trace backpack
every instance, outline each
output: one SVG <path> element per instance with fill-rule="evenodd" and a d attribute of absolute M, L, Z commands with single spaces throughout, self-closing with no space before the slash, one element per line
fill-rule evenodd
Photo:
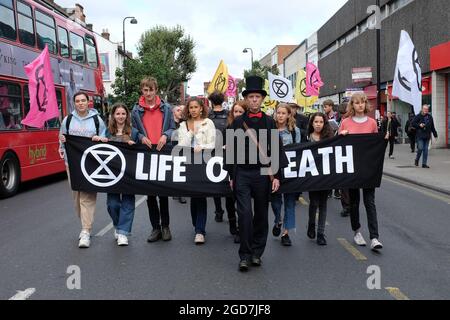
<path fill-rule="evenodd" d="M 67 133 L 69 133 L 70 123 L 73 117 L 73 114 L 69 114 L 67 117 L 66 124 L 66 129 Z M 96 130 L 96 135 L 99 135 L 99 125 L 100 127 L 98 115 L 93 118 L 95 124 Z"/>

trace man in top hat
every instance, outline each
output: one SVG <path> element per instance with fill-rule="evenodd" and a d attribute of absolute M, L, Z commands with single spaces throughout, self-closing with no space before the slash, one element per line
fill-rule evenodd
<path fill-rule="evenodd" d="M 231 178 L 231 186 L 235 194 L 237 202 L 238 221 L 240 234 L 240 246 L 239 253 L 240 257 L 239 270 L 243 272 L 248 271 L 250 265 L 261 266 L 261 258 L 264 252 L 267 240 L 269 226 L 268 219 L 269 194 L 277 192 L 280 187 L 280 169 L 272 175 L 262 174 L 262 168 L 272 166 L 278 160 L 279 168 L 287 167 L 288 162 L 279 137 L 275 122 L 272 118 L 261 112 L 261 106 L 267 93 L 264 89 L 264 79 L 257 76 L 246 77 L 246 90 L 242 93 L 248 106 L 248 111 L 240 117 L 236 118 L 231 126 L 232 130 L 242 129 L 248 136 L 245 141 L 245 146 L 237 147 L 235 138 L 235 160 L 233 165 L 227 167 Z M 278 146 L 271 146 L 271 134 L 277 134 Z M 236 160 L 245 151 L 245 164 L 240 164 Z M 257 152 L 256 163 L 250 161 L 252 150 Z M 252 210 L 252 196 L 254 200 L 254 210 Z M 272 161 L 268 164 L 268 158 Z"/>

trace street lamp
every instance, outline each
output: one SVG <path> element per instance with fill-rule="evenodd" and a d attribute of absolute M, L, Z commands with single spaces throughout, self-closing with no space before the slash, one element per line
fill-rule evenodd
<path fill-rule="evenodd" d="M 127 79 L 126 74 L 125 59 L 127 58 L 127 54 L 125 44 L 125 22 L 127 19 L 131 19 L 130 23 L 133 24 L 137 24 L 138 22 L 135 17 L 125 17 L 123 20 L 123 42 L 124 60 L 123 66 L 124 72 L 124 87 L 125 95 L 127 95 Z"/>
<path fill-rule="evenodd" d="M 253 70 L 253 50 L 250 48 L 245 48 L 243 51 L 243 53 L 248 53 L 248 49 L 249 50 L 251 51 L 251 69 L 249 70 Z"/>

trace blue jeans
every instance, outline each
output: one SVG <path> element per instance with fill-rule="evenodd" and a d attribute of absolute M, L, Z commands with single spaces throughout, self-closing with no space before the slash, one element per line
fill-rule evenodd
<path fill-rule="evenodd" d="M 283 201 L 284 196 L 284 202 L 285 212 L 283 222 L 285 230 L 290 230 L 295 229 L 296 224 L 295 217 L 295 206 L 297 193 L 292 193 L 290 194 L 278 194 L 272 195 L 271 205 L 275 216 L 274 224 L 279 224 L 281 221 L 281 213 Z"/>
<path fill-rule="evenodd" d="M 419 139 L 421 138 L 417 139 L 417 144 L 418 148 L 416 160 L 419 161 L 422 154 L 423 152 L 423 159 L 422 163 L 423 165 L 427 165 L 428 157 L 428 149 L 430 141 L 430 139 Z"/>
<path fill-rule="evenodd" d="M 132 225 L 134 219 L 135 207 L 135 195 L 115 194 L 107 194 L 107 208 L 108 212 L 112 219 L 114 227 L 117 231 L 118 234 L 126 235 L 127 236 L 131 233 Z"/>
<path fill-rule="evenodd" d="M 191 198 L 191 203 L 190 203 L 192 222 L 195 229 L 195 233 L 205 235 L 206 233 L 205 228 L 206 230 L 207 214 L 207 199 L 205 198 Z"/>

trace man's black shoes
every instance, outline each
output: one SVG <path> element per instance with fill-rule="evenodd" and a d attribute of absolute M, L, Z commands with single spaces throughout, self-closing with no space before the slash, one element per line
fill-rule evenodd
<path fill-rule="evenodd" d="M 261 258 L 256 257 L 252 257 L 252 261 L 251 261 L 253 266 L 260 267 L 262 263 L 262 262 Z"/>
<path fill-rule="evenodd" d="M 239 264 L 239 271 L 243 272 L 247 272 L 249 269 L 249 264 L 247 260 L 241 260 Z"/>

